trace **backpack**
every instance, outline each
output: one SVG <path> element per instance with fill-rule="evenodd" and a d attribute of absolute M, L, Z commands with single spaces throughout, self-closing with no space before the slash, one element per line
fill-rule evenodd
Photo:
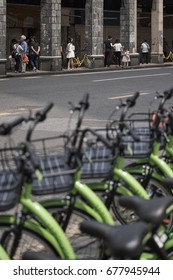
<path fill-rule="evenodd" d="M 17 47 L 18 46 L 14 45 L 12 51 L 11 55 L 13 56 L 11 57 L 15 59 L 18 58 L 19 54 L 17 51 Z"/>

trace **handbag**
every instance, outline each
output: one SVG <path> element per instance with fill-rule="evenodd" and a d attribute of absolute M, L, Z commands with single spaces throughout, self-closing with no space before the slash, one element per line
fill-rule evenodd
<path fill-rule="evenodd" d="M 22 61 L 26 64 L 28 64 L 29 60 L 27 55 L 25 54 L 23 54 L 22 57 Z"/>

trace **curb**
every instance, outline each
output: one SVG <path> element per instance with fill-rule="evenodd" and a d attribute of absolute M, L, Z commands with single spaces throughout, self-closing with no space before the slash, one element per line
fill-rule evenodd
<path fill-rule="evenodd" d="M 92 72 L 111 71 L 129 70 L 132 69 L 144 69 L 158 67 L 164 67 L 173 66 L 173 62 L 168 62 L 170 63 L 156 64 L 151 64 L 145 65 L 147 64 L 142 65 L 132 66 L 125 68 L 121 68 L 123 67 L 116 68 L 115 65 L 111 65 L 110 67 L 103 67 L 99 68 L 89 69 L 83 67 L 77 68 L 72 71 L 66 70 L 68 69 L 63 69 L 60 71 L 40 71 L 36 72 L 28 71 L 25 73 L 18 73 L 8 72 L 4 75 L 0 75 L 0 79 L 5 78 L 24 77 L 36 76 L 45 75 L 66 74 L 83 73 Z"/>

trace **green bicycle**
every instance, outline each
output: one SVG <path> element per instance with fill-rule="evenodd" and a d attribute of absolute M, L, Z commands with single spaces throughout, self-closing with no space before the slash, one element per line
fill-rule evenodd
<path fill-rule="evenodd" d="M 39 180 L 33 177 L 33 169 L 26 156 L 23 156 L 29 154 L 29 161 L 31 161 L 37 175 L 40 165 L 34 156 L 35 154 L 33 148 L 29 142 L 21 144 L 22 149 L 25 153 L 21 158 L 22 160 L 21 166 L 23 169 L 19 172 L 25 175 L 25 181 L 20 199 L 20 204 L 22 208 L 19 212 L 19 214 L 13 215 L 0 215 L 0 228 L 6 228 L 1 237 L 1 243 L 12 258 L 15 254 L 17 249 L 21 248 L 18 243 L 21 241 L 21 236 L 25 231 L 26 235 L 30 234 L 36 236 L 40 239 L 42 244 L 47 243 L 49 248 L 50 254 L 56 254 L 63 259 L 75 259 L 76 256 L 69 242 L 62 229 L 52 216 L 40 203 L 31 200 L 31 196 L 34 192 L 34 186 L 35 182 L 39 186 Z M 102 202 L 92 190 L 80 182 L 80 171 L 75 167 L 68 169 L 68 168 L 64 155 L 57 156 L 57 150 L 56 153 L 56 161 L 59 165 L 58 170 L 52 174 L 42 174 L 43 178 L 42 182 L 44 189 L 44 194 L 48 192 L 54 194 L 58 189 L 58 193 L 64 185 L 60 184 L 65 181 L 67 189 L 71 188 L 72 192 L 72 197 L 80 194 L 84 201 L 76 199 L 76 208 L 80 213 L 79 218 L 83 213 L 87 213 L 87 219 L 91 217 L 99 221 L 111 224 L 115 224 L 109 212 Z M 69 214 L 72 209 L 74 202 L 70 199 L 60 199 L 58 204 L 56 200 L 57 210 L 59 206 L 62 212 Z M 36 112 L 36 119 L 34 126 L 40 121 L 44 119 L 47 112 L 52 106 L 48 105 L 42 112 Z M 14 235 L 14 241 L 10 250 L 8 247 L 12 235 Z M 44 155 L 41 159 L 42 164 L 46 160 L 50 160 L 52 158 Z M 50 183 L 48 190 L 45 187 L 45 183 L 48 179 Z M 65 137 L 56 137 L 56 141 Z M 75 159 L 73 155 L 71 159 Z M 53 181 L 53 189 L 51 184 Z M 40 194 L 43 194 L 42 189 Z M 74 177 L 71 176 L 73 172 Z M 63 217 L 62 213 L 59 215 Z M 48 139 L 44 139 L 44 142 Z M 37 191 L 40 191 L 38 187 Z M 70 217 L 68 214 L 68 220 Z M 74 167 L 74 160 L 73 162 L 72 161 Z"/>

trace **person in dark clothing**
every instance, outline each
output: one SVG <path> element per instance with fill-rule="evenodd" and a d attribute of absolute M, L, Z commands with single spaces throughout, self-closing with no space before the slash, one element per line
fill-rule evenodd
<path fill-rule="evenodd" d="M 21 72 L 21 58 L 23 53 L 23 49 L 22 47 L 16 39 L 12 39 L 10 48 L 11 54 L 12 59 L 15 61 L 14 67 L 13 71 L 14 69 L 14 72 Z"/>
<path fill-rule="evenodd" d="M 38 62 L 39 58 L 40 48 L 39 44 L 36 39 L 34 35 L 33 37 L 32 35 L 29 47 L 29 51 L 30 63 L 32 67 L 33 71 L 37 71 L 39 66 L 38 67 Z"/>
<path fill-rule="evenodd" d="M 111 62 L 112 46 L 112 36 L 109 35 L 107 39 L 104 43 L 104 57 L 105 55 L 104 60 L 104 64 L 105 68 L 107 66 L 109 67 Z"/>

